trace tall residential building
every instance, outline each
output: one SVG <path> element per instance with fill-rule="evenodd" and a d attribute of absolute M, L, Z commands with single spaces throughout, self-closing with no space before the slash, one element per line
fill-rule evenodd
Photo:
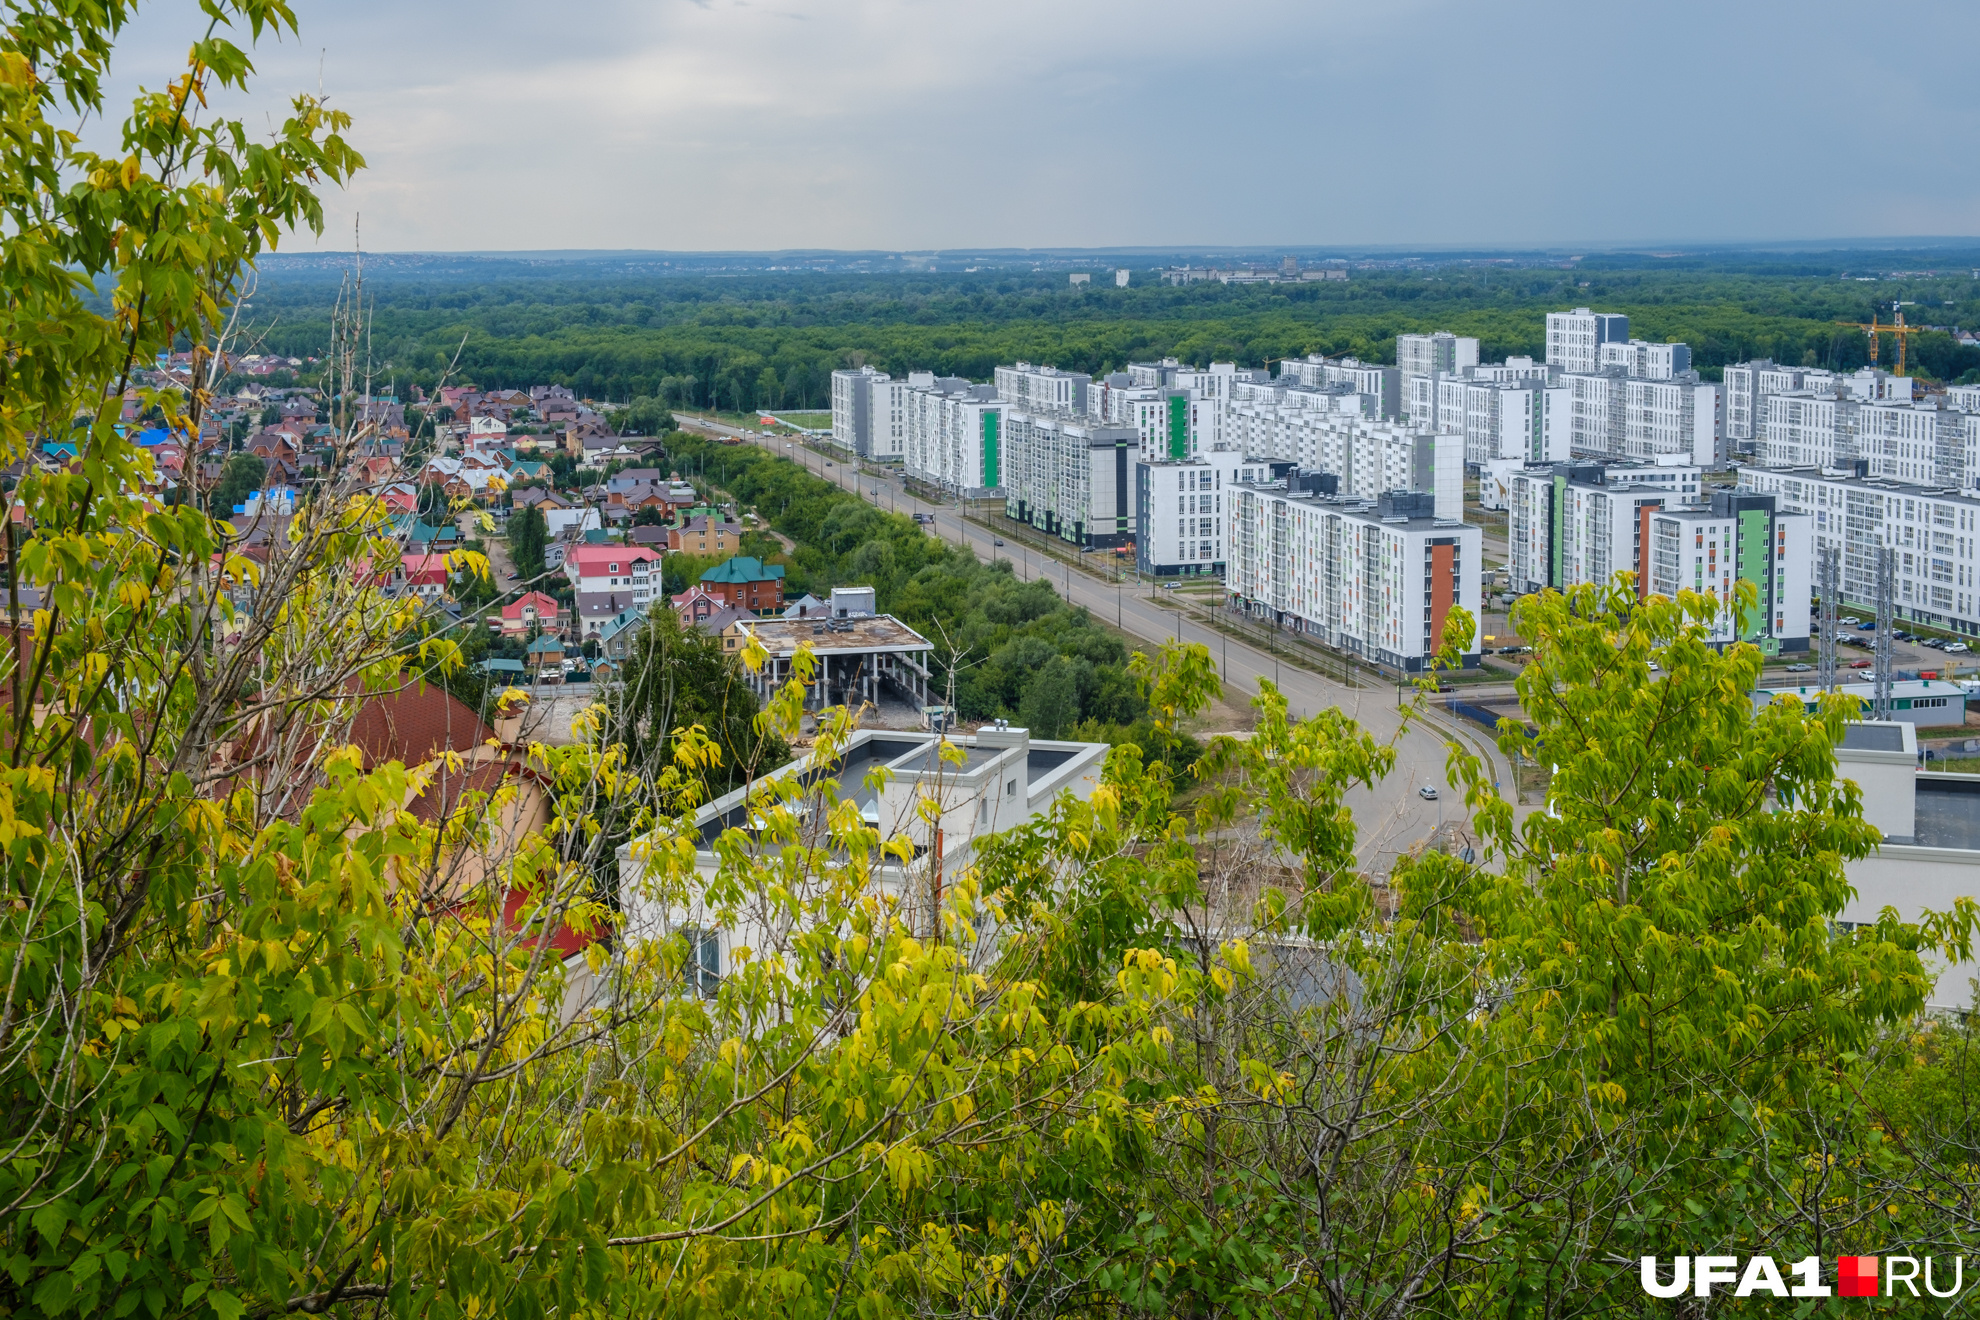
<path fill-rule="evenodd" d="M 1877 551 L 1887 546 L 1895 552 L 1894 604 L 1899 617 L 1970 635 L 1980 634 L 1980 495 L 1817 469 L 1748 467 L 1741 471 L 1739 491 L 1775 497 L 1781 509 L 1809 516 L 1812 523 L 1811 573 L 1815 547 L 1839 549 L 1842 562 L 1841 603 L 1852 608 L 1875 608 Z"/>
<path fill-rule="evenodd" d="M 1415 375 L 1450 374 L 1479 365 L 1479 341 L 1475 338 L 1461 337 L 1443 331 L 1430 334 L 1401 334 L 1397 336 L 1396 356 L 1398 369 L 1405 376 Z"/>
<path fill-rule="evenodd" d="M 903 469 L 905 475 L 964 498 L 984 498 L 1002 494 L 1003 478 L 1001 427 L 1005 405 L 997 399 L 994 387 L 957 378 L 931 378 L 927 384 L 902 391 L 902 410 L 904 418 Z"/>
<path fill-rule="evenodd" d="M 1478 620 L 1483 535 L 1477 526 L 1434 517 L 1430 494 L 1394 493 L 1358 502 L 1305 488 L 1241 483 L 1226 498 L 1227 583 L 1233 607 L 1371 660 L 1417 673 L 1441 647 L 1450 610 L 1460 606 Z M 1454 638 L 1468 668 L 1478 664 L 1480 640 L 1475 625 L 1470 637 Z"/>
<path fill-rule="evenodd" d="M 1216 450 L 1183 460 L 1142 461 L 1135 465 L 1135 550 L 1141 573 L 1157 577 L 1221 574 L 1225 567 L 1225 529 L 1224 500 L 1248 460 L 1236 451 Z"/>
<path fill-rule="evenodd" d="M 1081 547 L 1111 547 L 1125 543 L 1133 534 L 1132 472 L 1142 439 L 1134 428 L 1095 421 L 1081 414 L 1025 409 L 1006 404 L 1003 413 L 1003 482 L 1008 516 Z"/>
<path fill-rule="evenodd" d="M 1432 334 L 1400 334 L 1397 338 L 1396 354 L 1401 393 L 1400 406 L 1402 417 L 1416 425 L 1435 427 L 1435 382 L 1439 377 L 1461 374 L 1479 365 L 1479 340 L 1439 331 Z"/>
<path fill-rule="evenodd" d="M 1040 367 L 1023 361 L 995 368 L 993 382 L 998 398 L 1018 408 L 1083 413 L 1087 408 L 1087 391 L 1092 378 L 1084 373 L 1062 372 L 1051 366 Z"/>
<path fill-rule="evenodd" d="M 1859 403 L 1827 394 L 1798 390 L 1760 396 L 1761 414 L 1756 450 L 1762 464 L 1771 467 L 1841 468 L 1858 458 L 1857 431 Z"/>
<path fill-rule="evenodd" d="M 856 369 L 835 370 L 831 377 L 833 441 L 838 447 L 865 457 L 872 454 L 873 413 L 872 386 L 890 381 L 889 376 L 869 366 L 862 366 Z"/>
<path fill-rule="evenodd" d="M 1599 349 L 1598 364 L 1601 369 L 1618 368 L 1630 376 L 1659 380 L 1675 380 L 1691 370 L 1691 355 L 1687 343 L 1656 343 L 1630 339 L 1623 342 L 1604 342 Z"/>
<path fill-rule="evenodd" d="M 1663 456 L 1682 455 L 1703 467 L 1724 466 L 1724 446 L 1718 387 L 1698 380 L 1694 372 L 1672 380 L 1628 376 L 1613 368 L 1598 374 L 1564 374 L 1561 383 L 1569 389 L 1571 448 L 1576 455 L 1649 461 Z"/>
<path fill-rule="evenodd" d="M 1644 558 L 1650 510 L 1692 505 L 1700 496 L 1700 468 L 1668 461 L 1654 465 L 1585 463 L 1534 465 L 1512 471 L 1506 475 L 1508 515 L 1508 572 L 1514 591 L 1525 592 L 1607 583 L 1616 572 L 1635 573 L 1639 594 L 1647 593 L 1649 576 Z"/>
<path fill-rule="evenodd" d="M 1364 363 L 1355 358 L 1329 359 L 1316 354 L 1303 359 L 1286 359 L 1280 363 L 1280 379 L 1312 388 L 1347 385 L 1357 393 L 1373 397 L 1375 413 L 1382 419 L 1396 420 L 1400 419 L 1402 404 L 1401 373 L 1398 368 Z"/>
<path fill-rule="evenodd" d="M 1341 495 L 1369 499 L 1385 491 L 1406 490 L 1427 493 L 1435 499 L 1435 517 L 1461 517 L 1465 458 L 1462 437 L 1367 418 L 1355 413 L 1323 411 L 1320 407 L 1237 402 L 1225 409 L 1223 431 L 1226 448 L 1253 457 L 1294 463 L 1302 472 L 1334 475 Z M 1315 396 L 1294 394 L 1287 397 L 1311 402 Z"/>
<path fill-rule="evenodd" d="M 1647 514 L 1651 593 L 1675 598 L 1681 589 L 1714 597 L 1721 603 L 1709 636 L 1714 643 L 1751 642 L 1768 654 L 1809 649 L 1814 545 L 1812 520 L 1804 513 L 1787 510 L 1774 495 L 1742 490 L 1714 492 L 1707 507 L 1656 510 Z M 1737 595 L 1740 583 L 1753 586 L 1755 606 L 1742 610 Z"/>
<path fill-rule="evenodd" d="M 1601 367 L 1601 349 L 1604 344 L 1627 342 L 1629 336 L 1627 315 L 1596 313 L 1585 307 L 1568 312 L 1553 312 L 1546 315 L 1546 363 L 1567 372 L 1594 373 Z"/>
<path fill-rule="evenodd" d="M 1465 462 L 1476 467 L 1496 459 L 1516 459 L 1533 462 L 1565 461 L 1571 454 L 1571 392 L 1566 386 L 1550 386 L 1542 379 L 1494 381 L 1452 376 L 1436 380 L 1436 430 L 1461 437 Z"/>

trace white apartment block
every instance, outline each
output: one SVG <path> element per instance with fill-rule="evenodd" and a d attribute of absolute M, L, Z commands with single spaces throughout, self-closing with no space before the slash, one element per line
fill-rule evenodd
<path fill-rule="evenodd" d="M 1498 459 L 1545 462 L 1566 461 L 1571 451 L 1571 391 L 1563 386 L 1547 386 L 1542 380 L 1484 381 L 1459 376 L 1436 380 L 1436 429 L 1461 438 L 1465 463 L 1476 466 Z"/>
<path fill-rule="evenodd" d="M 1876 551 L 1883 546 L 1895 550 L 1894 604 L 1900 617 L 1971 635 L 1980 633 L 1980 496 L 1883 479 L 1842 475 L 1817 469 L 1751 467 L 1740 473 L 1740 491 L 1774 496 L 1781 509 L 1806 514 L 1812 520 L 1811 576 L 1815 548 L 1840 549 L 1842 557 L 1841 601 L 1850 608 L 1874 608 L 1876 593 Z"/>
<path fill-rule="evenodd" d="M 1479 365 L 1479 340 L 1440 331 L 1432 334 L 1401 334 L 1397 336 L 1396 358 L 1400 378 L 1401 400 L 1400 405 L 1403 418 L 1419 426 L 1435 427 L 1436 382 L 1439 377 L 1465 373 Z"/>
<path fill-rule="evenodd" d="M 1857 459 L 1857 403 L 1830 395 L 1799 390 L 1762 396 L 1757 452 L 1762 464 L 1772 467 L 1840 468 Z"/>
<path fill-rule="evenodd" d="M 1515 592 L 1607 583 L 1617 571 L 1635 573 L 1640 594 L 1647 590 L 1648 574 L 1644 558 L 1648 510 L 1690 506 L 1699 500 L 1701 469 L 1668 460 L 1655 464 L 1564 464 L 1527 466 L 1506 474 L 1508 517 L 1508 572 Z"/>
<path fill-rule="evenodd" d="M 1087 392 L 1092 378 L 1084 373 L 1062 372 L 1051 366 L 1042 367 L 1021 361 L 1009 366 L 1000 366 L 995 369 L 993 381 L 997 397 L 1012 406 L 1028 410 L 1084 413 L 1087 409 Z"/>
<path fill-rule="evenodd" d="M 868 366 L 855 369 L 834 370 L 831 377 L 832 417 L 832 436 L 834 444 L 839 448 L 868 457 L 872 451 L 873 405 L 871 390 L 874 385 L 889 382 L 891 377 Z"/>
<path fill-rule="evenodd" d="M 1253 457 L 1294 463 L 1302 472 L 1331 474 L 1337 478 L 1339 495 L 1371 499 L 1387 491 L 1417 491 L 1435 497 L 1435 517 L 1458 518 L 1462 516 L 1464 457 L 1462 437 L 1318 408 L 1237 403 L 1225 410 L 1224 436 L 1228 449 Z"/>
<path fill-rule="evenodd" d="M 1405 376 L 1424 376 L 1436 374 L 1453 374 L 1479 365 L 1480 342 L 1475 338 L 1457 336 L 1441 331 L 1430 334 L 1398 334 L 1396 353 L 1398 370 Z"/>
<path fill-rule="evenodd" d="M 1765 458 L 1770 399 L 1775 396 L 1805 393 L 1815 398 L 1846 398 L 1855 402 L 1874 401 L 1909 402 L 1913 399 L 1911 378 L 1894 377 L 1870 367 L 1843 376 L 1826 370 L 1780 366 L 1765 358 L 1727 366 L 1722 371 L 1726 436 L 1729 446 L 1751 450 L 1771 464 L 1774 460 Z M 1949 394 L 1948 407 L 1960 408 Z"/>
<path fill-rule="evenodd" d="M 1279 380 L 1316 389 L 1344 386 L 1374 399 L 1373 409 L 1380 418 L 1395 420 L 1400 419 L 1402 403 L 1401 374 L 1399 368 L 1363 363 L 1352 357 L 1336 360 L 1310 354 L 1306 359 L 1287 359 L 1281 362 Z"/>
<path fill-rule="evenodd" d="M 901 462 L 905 455 L 907 393 L 912 389 L 932 387 L 934 379 L 931 373 L 911 373 L 906 380 L 891 379 L 883 374 L 871 378 L 865 385 L 868 403 L 868 447 L 863 456 L 882 462 Z"/>
<path fill-rule="evenodd" d="M 1946 407 L 1964 413 L 1980 413 L 1980 385 L 1949 387 L 1945 394 Z"/>
<path fill-rule="evenodd" d="M 1158 577 L 1222 574 L 1225 564 L 1225 500 L 1241 469 L 1251 465 L 1240 452 L 1228 450 L 1210 451 L 1185 460 L 1140 461 L 1135 468 L 1136 554 L 1141 573 Z"/>
<path fill-rule="evenodd" d="M 1743 490 L 1714 493 L 1708 506 L 1648 512 L 1649 592 L 1673 598 L 1682 590 L 1714 597 L 1721 603 L 1708 638 L 1716 644 L 1749 641 L 1770 654 L 1808 649 L 1811 635 L 1811 596 L 1814 555 L 1813 522 L 1805 513 L 1783 509 L 1775 496 Z M 1741 582 L 1752 584 L 1756 600 L 1752 609 L 1740 609 L 1737 596 Z"/>
<path fill-rule="evenodd" d="M 1002 493 L 1002 416 L 1005 406 L 997 399 L 993 386 L 970 383 L 960 378 L 942 378 L 901 392 L 905 420 L 902 458 L 904 475 L 966 499 L 993 497 Z"/>
<path fill-rule="evenodd" d="M 1861 464 L 1863 476 L 1966 489 L 1980 484 L 1980 416 L 1898 399 L 1871 402 L 1803 391 L 1766 396 L 1766 420 L 1758 455 L 1766 466 L 1850 470 Z"/>
<path fill-rule="evenodd" d="M 1420 671 L 1441 646 L 1446 618 L 1455 605 L 1479 620 L 1482 538 L 1479 527 L 1432 516 L 1429 494 L 1401 494 L 1357 502 L 1274 484 L 1241 484 L 1227 495 L 1227 584 L 1234 607 L 1312 636 L 1327 644 L 1408 671 Z M 1479 640 L 1475 626 L 1471 637 L 1456 639 L 1467 667 L 1478 664 Z"/>
<path fill-rule="evenodd" d="M 1612 370 L 1603 374 L 1563 374 L 1562 383 L 1569 391 L 1570 446 L 1575 455 L 1648 461 L 1677 454 L 1703 467 L 1723 466 L 1723 431 L 1717 385 L 1698 381 L 1693 374 L 1673 381 L 1633 377 Z"/>
<path fill-rule="evenodd" d="M 1599 369 L 1619 369 L 1629 376 L 1660 380 L 1676 380 L 1691 370 L 1691 355 L 1688 345 L 1681 343 L 1655 343 L 1632 339 L 1623 342 L 1605 342 L 1598 352 Z"/>
<path fill-rule="evenodd" d="M 1629 340 L 1627 315 L 1596 313 L 1587 308 L 1577 308 L 1572 311 L 1547 313 L 1545 362 L 1565 372 L 1588 374 L 1600 370 L 1602 345 Z"/>
<path fill-rule="evenodd" d="M 1079 546 L 1108 547 L 1124 544 L 1133 534 L 1135 513 L 1132 496 L 1132 471 L 1142 438 L 1133 428 L 1099 422 L 1078 414 L 1023 409 L 1005 404 L 1002 416 L 1003 485 L 1008 516 Z"/>

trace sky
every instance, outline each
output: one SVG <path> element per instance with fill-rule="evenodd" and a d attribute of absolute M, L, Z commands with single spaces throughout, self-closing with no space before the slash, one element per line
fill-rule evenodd
<path fill-rule="evenodd" d="M 356 119 L 350 136 L 369 166 L 348 190 L 326 197 L 329 232 L 284 247 L 347 250 L 358 222 L 369 251 L 883 249 L 1268 245 L 1550 247 L 1980 234 L 1980 86 L 1969 65 L 1980 36 L 1980 2 L 1927 0 L 1892 11 L 1833 3 L 1461 3 L 1454 0 L 996 0 L 293 0 L 301 35 L 257 47 L 254 94 L 215 104 L 264 127 L 294 92 L 318 88 Z M 123 87 L 164 85 L 201 26 L 191 0 L 162 0 L 128 31 L 113 72 Z"/>

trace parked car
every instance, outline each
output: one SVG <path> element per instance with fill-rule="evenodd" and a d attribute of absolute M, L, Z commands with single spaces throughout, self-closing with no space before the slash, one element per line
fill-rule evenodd
<path fill-rule="evenodd" d="M 1807 672 L 1811 670 L 1811 666 L 1804 663 L 1797 663 L 1786 666 L 1786 672 L 1796 673 L 1803 672 Z"/>
<path fill-rule="evenodd" d="M 1934 649 L 1944 649 L 1947 644 L 1943 639 L 1935 638 L 1927 638 L 1922 644 L 1926 647 Z"/>
<path fill-rule="evenodd" d="M 1856 625 L 1859 631 L 1873 631 L 1876 627 L 1875 621 L 1864 621 Z"/>
<path fill-rule="evenodd" d="M 1418 794 L 1421 799 L 1429 801 L 1435 801 L 1439 799 L 1439 791 L 1434 787 L 1427 784 L 1419 788 Z"/>
<path fill-rule="evenodd" d="M 1906 642 L 1914 642 L 1918 640 L 1916 636 L 1907 632 L 1901 631 L 1894 631 L 1892 635 L 1895 640 Z"/>
<path fill-rule="evenodd" d="M 1970 649 L 1967 643 L 1960 642 L 1950 642 L 1943 649 L 1949 653 L 1967 653 Z"/>
<path fill-rule="evenodd" d="M 1866 659 L 1861 659 L 1849 663 L 1847 668 L 1854 669 L 1867 668 L 1873 666 L 1873 661 Z"/>
<path fill-rule="evenodd" d="M 1843 625 L 1852 626 L 1860 624 L 1863 621 L 1854 616 L 1848 616 L 1839 619 L 1838 622 Z"/>

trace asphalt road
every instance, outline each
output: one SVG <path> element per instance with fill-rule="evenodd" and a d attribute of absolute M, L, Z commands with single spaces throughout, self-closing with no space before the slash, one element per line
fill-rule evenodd
<path fill-rule="evenodd" d="M 1174 637 L 1206 644 L 1224 666 L 1224 678 L 1240 702 L 1256 694 L 1260 678 L 1273 679 L 1298 717 L 1337 707 L 1378 738 L 1395 742 L 1398 766 L 1389 778 L 1372 789 L 1355 789 L 1346 796 L 1360 829 L 1362 865 L 1381 875 L 1394 857 L 1424 839 L 1442 822 L 1462 818 L 1465 810 L 1446 780 L 1447 742 L 1454 733 L 1487 758 L 1505 796 L 1513 797 L 1512 779 L 1501 757 L 1475 732 L 1441 711 L 1405 726 L 1395 686 L 1364 678 L 1374 686 L 1349 687 L 1311 672 L 1277 662 L 1271 654 L 1193 622 L 1159 593 L 1105 581 L 1013 545 L 993 546 L 994 533 L 965 521 L 954 506 L 929 503 L 909 494 L 894 474 L 857 473 L 836 455 L 827 456 L 798 443 L 677 414 L 683 426 L 738 438 L 770 449 L 890 510 L 934 515 L 933 531 L 948 540 L 971 548 L 981 559 L 1007 558 L 1021 581 L 1046 576 L 1064 597 L 1133 636 L 1153 644 Z M 1423 800 L 1417 790 L 1426 785 L 1438 790 L 1438 801 Z"/>

